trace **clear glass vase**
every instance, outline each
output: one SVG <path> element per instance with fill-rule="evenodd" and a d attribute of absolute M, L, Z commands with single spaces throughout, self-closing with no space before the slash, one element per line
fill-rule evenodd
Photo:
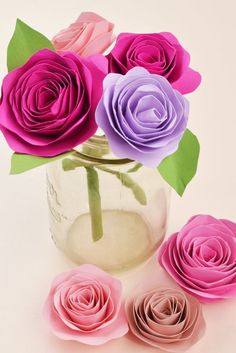
<path fill-rule="evenodd" d="M 48 166 L 47 173 L 48 202 L 50 213 L 50 229 L 52 237 L 57 247 L 63 251 L 75 264 L 90 263 L 97 265 L 107 271 L 119 271 L 128 269 L 138 265 L 148 259 L 159 246 L 165 235 L 169 207 L 170 189 L 166 182 L 162 179 L 157 170 L 144 167 L 129 159 L 117 159 L 111 152 L 105 137 L 95 136 L 82 145 L 79 151 L 63 159 L 52 163 Z"/>

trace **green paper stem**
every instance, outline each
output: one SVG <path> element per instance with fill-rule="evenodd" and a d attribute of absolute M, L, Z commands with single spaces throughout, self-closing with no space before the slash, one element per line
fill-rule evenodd
<path fill-rule="evenodd" d="M 90 214 L 91 218 L 91 222 L 92 236 L 94 241 L 98 241 L 103 235 L 102 214 L 101 203 L 101 199 L 99 189 L 99 181 L 98 174 L 96 170 L 97 169 L 115 176 L 115 177 L 119 179 L 122 184 L 123 185 L 131 190 L 136 200 L 142 205 L 146 205 L 147 201 L 145 193 L 143 189 L 128 175 L 111 169 L 98 164 L 92 166 L 88 163 L 75 159 L 65 158 L 62 163 L 63 170 L 67 171 L 74 170 L 77 168 L 83 167 L 86 169 L 87 177 L 87 183 L 89 203 Z M 132 173 L 138 170 L 142 165 L 137 165 L 128 171 Z"/>
<path fill-rule="evenodd" d="M 96 168 L 103 171 L 114 175 L 121 181 L 122 185 L 123 185 L 128 188 L 132 191 L 135 198 L 141 205 L 146 205 L 147 203 L 146 195 L 144 191 L 131 177 L 124 173 L 118 172 L 102 166 L 96 166 Z"/>
<path fill-rule="evenodd" d="M 143 165 L 140 163 L 136 163 L 135 166 L 128 170 L 127 173 L 132 173 L 138 171 Z"/>
<path fill-rule="evenodd" d="M 103 234 L 102 215 L 101 203 L 101 199 L 99 189 L 99 180 L 97 171 L 92 167 L 85 167 L 87 175 L 87 182 L 88 194 L 89 206 L 91 218 L 91 222 L 92 236 L 94 241 L 97 241 L 102 238 Z"/>
<path fill-rule="evenodd" d="M 122 173 L 103 166 L 98 164 L 93 167 L 104 172 L 106 172 L 115 176 L 121 181 L 122 185 L 130 189 L 132 192 L 136 200 L 142 205 L 146 205 L 147 203 L 146 195 L 144 191 L 139 184 L 136 183 L 130 176 L 125 173 Z M 71 170 L 75 170 L 76 168 L 83 167 L 89 167 L 89 164 L 84 162 L 79 161 L 75 159 L 71 159 L 67 158 L 63 160 L 63 170 L 67 171 Z M 138 170 L 143 165 L 139 164 L 134 167 L 135 168 L 129 169 L 127 173 L 131 173 Z"/>
<path fill-rule="evenodd" d="M 71 171 L 81 167 L 85 167 L 88 166 L 89 168 L 89 164 L 84 163 L 76 159 L 64 158 L 66 159 L 63 159 L 62 163 L 62 167 L 64 171 Z"/>

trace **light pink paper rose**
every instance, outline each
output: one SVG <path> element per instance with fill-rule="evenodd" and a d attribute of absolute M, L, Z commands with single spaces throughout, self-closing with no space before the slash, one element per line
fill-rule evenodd
<path fill-rule="evenodd" d="M 186 295 L 179 290 L 162 288 L 153 290 L 140 295 L 128 302 L 127 311 L 130 329 L 135 336 L 144 342 L 150 345 L 163 350 L 171 352 L 179 352 L 189 348 L 201 338 L 205 330 L 205 322 L 202 313 L 201 307 L 198 301 L 192 297 Z"/>
<path fill-rule="evenodd" d="M 113 32 L 114 25 L 102 17 L 92 12 L 83 12 L 75 22 L 71 24 L 68 28 L 64 29 L 53 37 L 52 42 L 57 51 L 61 52 L 68 51 L 72 51 L 83 56 L 88 56 L 93 54 L 102 53 L 110 46 L 115 39 Z"/>
<path fill-rule="evenodd" d="M 187 224 L 177 233 L 173 234 L 160 248 L 159 261 L 162 266 L 177 283 L 185 290 L 198 298 L 201 302 L 210 302 L 226 298 L 236 297 L 236 224 L 227 220 L 220 220 L 208 215 L 198 215 L 191 218 Z"/>
<path fill-rule="evenodd" d="M 91 265 L 83 265 L 68 272 L 63 273 L 57 276 L 53 282 L 52 286 L 44 307 L 44 316 L 52 332 L 58 337 L 65 340 L 74 340 L 85 344 L 94 345 L 100 345 L 112 339 L 118 338 L 126 334 L 128 330 L 128 326 L 123 303 L 121 298 L 122 290 L 121 282 L 95 266 Z"/>

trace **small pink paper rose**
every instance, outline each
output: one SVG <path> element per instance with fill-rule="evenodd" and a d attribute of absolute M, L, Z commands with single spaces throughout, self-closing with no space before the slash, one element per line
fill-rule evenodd
<path fill-rule="evenodd" d="M 187 349 L 199 340 L 202 336 L 205 330 L 205 322 L 202 313 L 201 307 L 198 301 L 192 297 L 186 295 L 179 290 L 162 288 L 153 290 L 139 295 L 130 301 L 127 306 L 127 312 L 130 329 L 135 336 L 144 342 L 159 349 L 171 352 L 180 352 Z"/>
<path fill-rule="evenodd" d="M 44 316 L 52 332 L 58 337 L 65 340 L 74 340 L 85 344 L 94 345 L 100 345 L 112 339 L 118 338 L 126 334 L 128 330 L 128 326 L 121 296 L 122 292 L 121 282 L 100 269 L 93 265 L 84 265 L 61 274 L 56 277 L 52 284 L 51 289 L 44 307 Z"/>
<path fill-rule="evenodd" d="M 185 290 L 198 298 L 201 302 L 210 302 L 222 299 L 236 297 L 236 224 L 230 221 L 217 219 L 211 216 L 205 215 L 198 215 L 191 218 L 187 224 L 177 233 L 173 234 L 160 248 L 159 261 L 162 266 L 177 283 Z"/>
<path fill-rule="evenodd" d="M 83 12 L 75 22 L 71 24 L 68 28 L 61 30 L 52 40 L 52 42 L 57 51 L 63 52 L 64 51 L 72 51 L 83 56 L 88 56 L 93 54 L 102 53 L 111 45 L 115 38 L 113 33 L 113 29 L 114 25 L 102 17 L 92 12 Z"/>

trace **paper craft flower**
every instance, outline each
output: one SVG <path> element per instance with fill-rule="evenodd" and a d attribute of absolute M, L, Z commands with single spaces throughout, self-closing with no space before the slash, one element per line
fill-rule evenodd
<path fill-rule="evenodd" d="M 201 308 L 199 302 L 195 299 L 184 294 L 177 289 L 155 289 L 149 292 L 139 295 L 130 301 L 127 306 L 127 312 L 130 329 L 135 336 L 146 343 L 160 349 L 171 352 L 180 352 L 187 349 L 199 340 L 202 336 L 205 330 L 205 322 L 203 318 Z"/>
<path fill-rule="evenodd" d="M 83 56 L 87 56 L 98 53 L 103 53 L 111 44 L 114 41 L 115 37 L 113 33 L 113 29 L 114 25 L 102 17 L 92 12 L 83 12 L 76 21 L 67 28 L 59 32 L 52 40 L 53 45 L 59 52 L 70 51 L 75 52 Z"/>
<path fill-rule="evenodd" d="M 175 36 L 168 32 L 161 32 L 163 33 L 142 34 L 126 33 L 122 33 L 118 36 L 116 44 L 108 56 L 109 62 L 109 71 L 112 72 L 124 74 L 133 67 L 138 66 L 144 67 L 151 73 L 161 75 L 168 79 L 172 86 L 183 94 L 194 91 L 199 85 L 201 81 L 201 77 L 199 73 L 189 68 L 190 58 L 189 54 L 181 45 Z"/>
<path fill-rule="evenodd" d="M 132 69 L 124 75 L 116 74 L 111 74 L 107 75 L 104 81 L 104 92 L 96 111 L 96 119 L 97 123 L 104 131 L 109 142 L 111 148 L 116 155 L 122 158 L 129 158 L 137 161 L 148 167 L 156 167 L 167 156 L 173 153 L 177 150 L 179 142 L 186 128 L 189 108 L 188 101 L 177 91 L 173 89 L 169 83 L 164 77 L 150 73 L 144 68 L 137 67 Z"/>
<path fill-rule="evenodd" d="M 59 54 L 47 49 L 43 49 L 34 54 L 24 65 L 12 71 L 4 78 L 2 86 L 2 97 L 0 107 L 0 128 L 13 151 L 39 156 L 54 156 L 69 150 L 86 140 L 94 134 L 97 128 L 94 115 L 97 104 L 102 94 L 102 81 L 106 74 L 107 62 L 103 56 L 98 54 L 87 59 L 78 56 L 72 53 Z"/>
<path fill-rule="evenodd" d="M 159 259 L 160 263 L 173 279 L 185 290 L 198 298 L 201 302 L 212 302 L 220 299 L 236 297 L 236 224 L 227 220 L 219 220 L 211 216 L 205 215 L 198 215 L 191 218 L 187 224 L 177 233 L 173 234 L 160 248 Z"/>
<path fill-rule="evenodd" d="M 44 316 L 52 332 L 58 337 L 65 340 L 73 340 L 91 345 L 100 345 L 112 339 L 120 337 L 126 334 L 128 330 L 128 326 L 121 296 L 122 292 L 121 282 L 95 266 L 91 265 L 83 265 L 70 271 L 63 273 L 56 277 L 52 284 L 51 289 L 45 304 L 44 311 Z"/>

